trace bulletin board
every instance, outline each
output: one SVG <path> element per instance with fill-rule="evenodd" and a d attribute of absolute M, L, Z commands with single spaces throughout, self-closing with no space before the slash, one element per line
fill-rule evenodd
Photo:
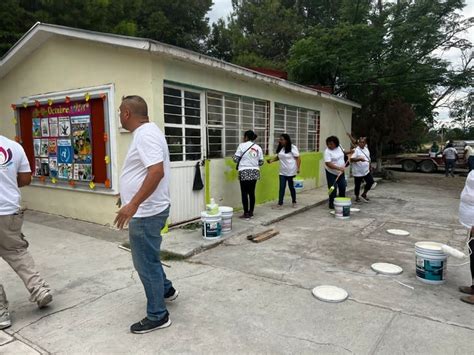
<path fill-rule="evenodd" d="M 110 177 L 110 159 L 108 155 L 109 147 L 108 140 L 107 121 L 105 115 L 105 98 L 90 98 L 73 101 L 66 97 L 64 101 L 54 102 L 50 100 L 43 103 L 36 101 L 34 105 L 17 108 L 17 113 L 19 117 L 19 139 L 24 148 L 31 166 L 33 179 L 49 185 L 77 187 L 75 186 L 87 186 L 93 190 L 97 187 L 111 188 Z"/>

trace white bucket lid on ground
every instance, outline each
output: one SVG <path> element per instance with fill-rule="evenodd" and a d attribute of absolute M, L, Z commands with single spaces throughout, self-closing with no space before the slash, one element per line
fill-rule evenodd
<path fill-rule="evenodd" d="M 394 264 L 388 263 L 375 263 L 371 265 L 371 267 L 375 272 L 386 275 L 397 275 L 402 273 L 403 272 L 402 268 Z"/>
<path fill-rule="evenodd" d="M 224 206 L 220 206 L 219 208 L 219 212 L 223 213 L 224 214 L 233 213 L 234 209 L 232 207 Z"/>
<path fill-rule="evenodd" d="M 387 232 L 388 233 L 392 235 L 401 236 L 409 236 L 410 234 L 409 232 L 404 230 L 398 229 L 388 229 Z"/>
<path fill-rule="evenodd" d="M 348 292 L 341 288 L 335 286 L 327 285 L 317 286 L 317 287 L 313 288 L 312 293 L 316 298 L 320 300 L 325 302 L 336 303 L 344 301 L 348 298 Z"/>
<path fill-rule="evenodd" d="M 351 206 L 351 210 L 350 208 L 351 212 L 360 212 L 361 211 L 360 208 L 352 208 Z"/>

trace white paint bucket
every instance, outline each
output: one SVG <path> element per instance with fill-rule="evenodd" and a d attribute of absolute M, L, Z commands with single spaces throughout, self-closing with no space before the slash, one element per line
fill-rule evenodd
<path fill-rule="evenodd" d="M 304 185 L 304 180 L 300 179 L 293 179 L 294 187 L 297 193 L 299 193 L 303 191 Z"/>
<path fill-rule="evenodd" d="M 204 239 L 212 240 L 217 239 L 221 237 L 222 226 L 221 225 L 222 221 L 222 217 L 220 213 L 214 215 L 210 215 L 205 212 L 201 212 L 202 230 L 202 235 Z"/>
<path fill-rule="evenodd" d="M 233 208 L 231 207 L 222 206 L 218 208 L 220 213 L 221 213 L 222 219 L 222 225 L 221 223 L 222 229 L 222 233 L 228 233 L 232 231 L 232 226 Z"/>
<path fill-rule="evenodd" d="M 415 243 L 416 265 L 416 278 L 424 283 L 436 285 L 443 284 L 446 280 L 447 255 L 444 252 L 442 248 L 442 244 L 429 241 L 423 241 Z"/>
<path fill-rule="evenodd" d="M 350 212 L 352 203 L 350 198 L 340 197 L 336 198 L 335 198 L 334 202 L 335 210 L 335 217 L 338 219 L 349 219 L 350 217 Z"/>

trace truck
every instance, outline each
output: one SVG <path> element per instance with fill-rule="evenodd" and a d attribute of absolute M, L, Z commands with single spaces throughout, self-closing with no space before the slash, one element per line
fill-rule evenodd
<path fill-rule="evenodd" d="M 438 154 L 422 153 L 412 153 L 392 155 L 383 157 L 383 166 L 401 167 L 405 172 L 414 172 L 419 170 L 424 173 L 431 173 L 435 172 L 439 169 L 444 169 L 445 166 L 441 148 L 441 150 Z M 458 159 L 456 163 L 456 169 L 467 169 L 467 164 L 464 158 L 464 149 L 466 144 L 474 148 L 474 140 L 467 140 L 463 141 L 453 141 L 453 145 L 458 153 Z"/>

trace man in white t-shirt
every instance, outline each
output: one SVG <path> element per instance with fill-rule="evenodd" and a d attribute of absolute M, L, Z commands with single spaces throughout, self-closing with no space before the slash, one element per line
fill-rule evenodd
<path fill-rule="evenodd" d="M 356 197 L 356 202 L 360 202 L 361 198 L 364 202 L 369 202 L 367 195 L 374 183 L 374 180 L 370 171 L 370 162 L 371 164 L 370 152 L 367 146 L 366 137 L 361 137 L 357 142 L 357 146 L 354 151 L 351 157 L 352 169 L 352 175 L 354 176 L 355 186 L 354 192 Z M 362 195 L 360 195 L 361 184 L 364 179 L 366 183 Z"/>
<path fill-rule="evenodd" d="M 36 270 L 34 261 L 27 249 L 29 245 L 22 233 L 23 215 L 20 205 L 21 196 L 19 188 L 31 184 L 31 170 L 25 153 L 21 145 L 0 135 L 0 256 L 7 262 L 23 281 L 30 294 L 30 301 L 37 303 L 38 307 L 43 308 L 52 301 L 52 295 L 49 287 Z M 0 330 L 9 327 L 11 322 L 8 310 L 8 301 L 2 285 L 0 283 Z"/>
<path fill-rule="evenodd" d="M 337 195 L 338 190 L 339 192 L 339 197 L 345 197 L 347 183 L 344 174 L 346 165 L 345 158 L 346 153 L 339 143 L 339 139 L 335 136 L 331 136 L 326 139 L 327 148 L 325 148 L 324 157 L 328 187 L 331 188 L 334 184 L 335 188 L 329 197 L 329 208 L 334 210 L 334 200 Z"/>
<path fill-rule="evenodd" d="M 172 324 L 164 301 L 174 301 L 179 295 L 164 273 L 160 259 L 161 231 L 165 226 L 169 216 L 170 206 L 169 181 L 170 177 L 170 161 L 167 143 L 163 133 L 156 124 L 149 122 L 147 105 L 143 98 L 136 96 L 128 96 L 123 98 L 120 108 L 120 119 L 122 127 L 133 133 L 133 139 L 125 159 L 120 180 L 120 189 L 121 207 L 115 220 L 117 227 L 121 229 L 128 224 L 129 228 L 129 237 L 133 263 L 143 284 L 147 300 L 147 317 L 132 325 L 130 329 L 132 333 L 141 334 L 168 327 Z"/>

